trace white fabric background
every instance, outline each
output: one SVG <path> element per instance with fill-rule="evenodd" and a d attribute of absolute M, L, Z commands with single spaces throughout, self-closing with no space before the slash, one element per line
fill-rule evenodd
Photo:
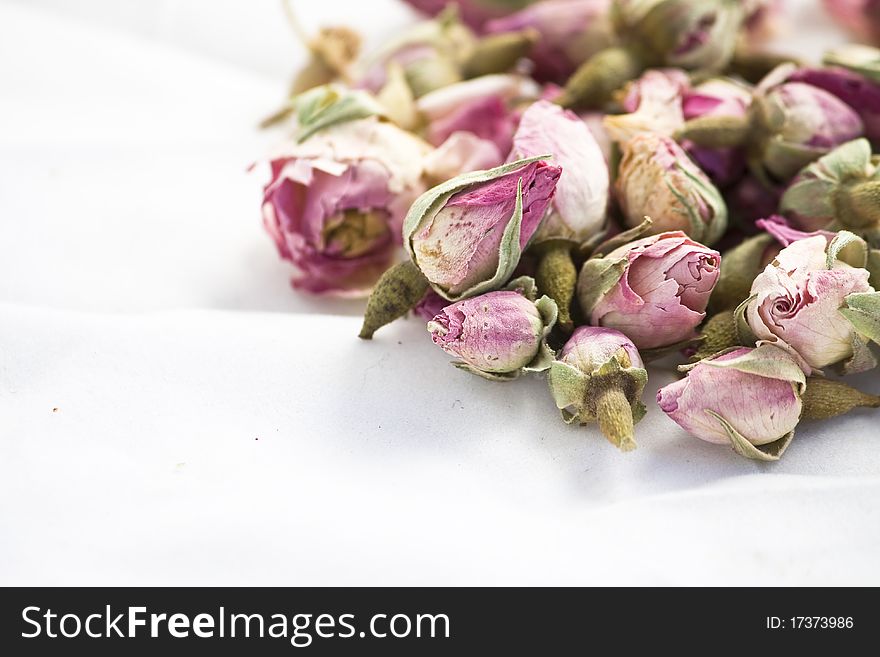
<path fill-rule="evenodd" d="M 416 321 L 399 322 L 368 344 L 356 339 L 361 303 L 311 299 L 294 293 L 259 220 L 260 180 L 244 171 L 278 135 L 258 134 L 253 125 L 283 97 L 288 76 L 302 56 L 276 2 L 104 0 L 0 2 L 0 527 L 0 584 L 314 584 L 880 584 L 880 415 L 865 413 L 803 428 L 780 464 L 758 464 L 687 436 L 654 407 L 639 428 L 640 450 L 620 455 L 593 430 L 563 426 L 541 378 L 498 386 L 453 369 Z M 384 35 L 412 14 L 394 1 L 296 3 L 306 25 L 345 21 L 368 33 Z M 824 45 L 840 40 L 814 2 L 789 2 L 797 24 L 782 44 L 816 60 Z M 647 397 L 672 378 L 671 372 L 653 371 Z M 880 393 L 875 372 L 856 381 Z"/>

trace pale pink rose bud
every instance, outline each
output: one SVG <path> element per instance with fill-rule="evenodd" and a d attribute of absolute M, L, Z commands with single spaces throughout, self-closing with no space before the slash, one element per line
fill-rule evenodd
<path fill-rule="evenodd" d="M 641 239 L 614 250 L 605 257 L 588 259 L 580 272 L 577 293 L 583 311 L 590 317 L 590 324 L 618 329 L 628 336 L 639 349 L 659 349 L 686 342 L 696 337 L 695 329 L 704 319 L 706 306 L 719 275 L 720 254 L 676 231 Z"/>
<path fill-rule="evenodd" d="M 665 65 L 689 69 L 722 70 L 727 64 L 733 55 L 739 30 L 747 14 L 741 3 L 726 0 L 618 0 L 616 19 L 622 29 L 628 30 L 628 36 L 638 41 L 640 46 L 649 50 L 653 56 Z"/>
<path fill-rule="evenodd" d="M 539 38 L 529 56 L 534 63 L 534 76 L 537 80 L 564 83 L 577 67 L 598 51 L 612 44 L 614 40 L 614 32 L 610 14 L 612 0 L 543 0 L 507 17 L 490 21 L 486 26 L 486 33 L 518 32 L 530 28 L 537 31 Z"/>
<path fill-rule="evenodd" d="M 652 230 L 658 233 L 677 230 L 683 231 L 695 240 L 711 245 L 722 236 L 727 226 L 727 209 L 719 191 L 704 173 L 672 138 L 652 133 L 642 133 L 633 137 L 624 147 L 614 191 L 628 226 L 637 227 L 647 215 L 653 222 Z"/>
<path fill-rule="evenodd" d="M 822 0 L 831 17 L 861 40 L 880 45 L 880 8 L 876 0 Z"/>
<path fill-rule="evenodd" d="M 683 368 L 688 371 L 687 377 L 658 390 L 657 399 L 660 409 L 691 435 L 711 443 L 730 444 L 740 455 L 761 460 L 777 460 L 789 443 L 803 408 L 801 397 L 806 385 L 806 378 L 796 362 L 784 351 L 770 344 L 754 349 L 741 347 Z"/>
<path fill-rule="evenodd" d="M 462 80 L 461 64 L 466 54 L 472 50 L 476 43 L 476 36 L 452 15 L 447 15 L 434 20 L 421 22 L 408 29 L 396 38 L 388 40 L 380 50 L 365 60 L 357 77 L 357 86 L 376 94 L 390 81 L 389 70 L 394 66 L 399 66 L 413 95 L 417 98 L 434 90 Z"/>
<path fill-rule="evenodd" d="M 556 404 L 566 422 L 584 424 L 597 420 L 602 431 L 613 444 L 626 451 L 634 448 L 633 427 L 646 413 L 640 396 L 647 381 L 647 373 L 639 353 L 632 341 L 619 331 L 602 327 L 584 326 L 576 329 L 549 369 L 548 382 Z"/>
<path fill-rule="evenodd" d="M 435 16 L 443 12 L 451 5 L 455 5 L 462 20 L 474 29 L 481 30 L 488 21 L 513 13 L 537 1 L 535 0 L 452 0 L 403 0 L 408 4 L 425 14 Z"/>
<path fill-rule="evenodd" d="M 523 76 L 498 74 L 484 76 L 450 85 L 429 93 L 417 100 L 416 107 L 427 123 L 425 131 L 427 141 L 438 147 L 453 134 L 461 131 L 470 132 L 481 139 L 493 142 L 501 153 L 506 155 L 510 150 L 514 133 L 519 120 L 516 104 L 520 101 L 539 98 L 541 89 L 535 82 Z"/>
<path fill-rule="evenodd" d="M 364 295 L 394 260 L 400 243 L 400 232 L 407 209 L 424 188 L 421 181 L 422 163 L 431 147 L 414 136 L 387 123 L 367 119 L 340 124 L 319 132 L 303 142 L 284 146 L 271 160 L 271 181 L 265 186 L 262 210 L 265 227 L 275 242 L 281 257 L 293 264 L 297 271 L 292 281 L 294 287 L 310 292 L 354 296 Z"/>
<path fill-rule="evenodd" d="M 511 159 L 539 156 L 543 154 L 552 154 L 551 163 L 562 168 L 550 212 L 536 234 L 536 240 L 563 238 L 579 243 L 597 236 L 604 229 L 609 193 L 609 171 L 600 147 L 587 126 L 573 113 L 545 100 L 541 100 L 529 106 L 524 112 L 515 136 Z"/>
<path fill-rule="evenodd" d="M 605 127 L 612 139 L 619 144 L 624 144 L 636 135 L 647 132 L 671 137 L 684 123 L 684 119 L 682 103 L 690 82 L 688 75 L 681 69 L 651 69 L 635 80 L 628 84 L 624 91 L 622 106 L 626 113 L 607 116 L 604 121 Z"/>
<path fill-rule="evenodd" d="M 788 181 L 801 169 L 841 144 L 864 135 L 864 126 L 856 111 L 831 93 L 803 82 L 785 82 L 794 69 L 793 65 L 782 65 L 770 73 L 757 88 L 755 98 L 755 128 L 761 138 L 753 144 L 756 160 L 765 173 L 779 181 Z"/>
<path fill-rule="evenodd" d="M 411 208 L 404 227 L 404 239 L 413 261 L 437 293 L 452 301 L 501 287 L 508 279 L 518 263 L 521 254 L 543 219 L 552 200 L 561 169 L 534 158 L 508 164 L 489 171 L 464 174 L 428 191 Z"/>
<path fill-rule="evenodd" d="M 538 371 L 546 369 L 552 361 L 553 355 L 546 343 L 546 338 L 556 320 L 556 305 L 546 296 L 534 301 L 534 283 L 528 279 L 517 279 L 512 286 L 524 285 L 521 289 L 490 292 L 445 306 L 427 325 L 434 343 L 458 359 L 453 365 L 493 380 L 508 380 L 517 377 L 523 370 Z"/>
<path fill-rule="evenodd" d="M 867 251 L 863 242 L 850 233 L 842 232 L 831 242 L 823 235 L 799 239 L 780 251 L 774 260 L 756 277 L 751 289 L 751 296 L 737 311 L 747 323 L 759 344 L 770 343 L 788 351 L 808 374 L 813 370 L 840 364 L 849 372 L 861 371 L 876 366 L 876 361 L 866 343 L 877 337 L 859 325 L 863 332 L 857 329 L 848 312 L 853 304 L 876 298 L 875 290 L 868 284 L 869 273 L 864 267 Z M 876 311 L 867 307 L 857 311 L 860 317 L 875 315 Z"/>

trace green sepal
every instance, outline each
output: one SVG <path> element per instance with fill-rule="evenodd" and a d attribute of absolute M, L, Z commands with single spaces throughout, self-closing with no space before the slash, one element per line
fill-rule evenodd
<path fill-rule="evenodd" d="M 846 306 L 838 310 L 850 321 L 856 331 L 868 340 L 880 344 L 880 292 L 851 293 L 845 297 Z"/>
<path fill-rule="evenodd" d="M 555 402 L 560 411 L 564 421 L 569 424 L 576 423 L 584 424 L 597 420 L 596 403 L 601 393 L 610 388 L 616 388 L 622 390 L 631 406 L 633 423 L 640 421 L 648 411 L 641 401 L 641 397 L 648 380 L 648 373 L 644 368 L 624 367 L 616 355 L 591 373 L 587 373 L 567 363 L 555 360 L 549 369 L 548 383 Z M 574 414 L 567 409 L 571 407 L 575 409 Z"/>
<path fill-rule="evenodd" d="M 848 231 L 842 230 L 837 233 L 830 243 L 826 251 L 826 269 L 833 269 L 836 261 L 840 261 L 855 268 L 864 268 L 867 263 L 868 253 L 867 243 L 863 239 Z"/>
<path fill-rule="evenodd" d="M 318 132 L 333 125 L 376 116 L 385 116 L 385 111 L 381 104 L 366 91 L 345 89 L 336 85 L 326 85 L 309 90 L 293 98 L 291 102 L 295 110 L 298 128 L 296 138 L 299 144 Z"/>
<path fill-rule="evenodd" d="M 794 359 L 783 349 L 774 345 L 765 343 L 743 355 L 733 358 L 719 361 L 717 357 L 731 352 L 742 347 L 733 347 L 700 362 L 679 366 L 679 371 L 687 372 L 698 364 L 719 369 L 730 369 L 767 378 L 785 381 L 794 384 L 801 395 L 806 387 L 806 379 L 805 375 Z"/>
<path fill-rule="evenodd" d="M 585 315 L 589 316 L 593 308 L 607 292 L 611 290 L 620 280 L 625 273 L 628 261 L 626 257 L 619 258 L 591 258 L 584 263 L 579 274 L 576 294 L 581 308 Z"/>
<path fill-rule="evenodd" d="M 773 442 L 759 446 L 753 445 L 720 415 L 711 410 L 706 409 L 705 412 L 716 419 L 728 435 L 733 450 L 738 454 L 746 458 L 767 462 L 778 461 L 791 442 L 794 436 L 793 430 L 781 438 Z"/>
<path fill-rule="evenodd" d="M 757 338 L 748 323 L 746 316 L 747 309 L 750 303 L 757 299 L 757 295 L 753 295 L 740 303 L 734 311 L 735 325 L 738 341 L 741 346 L 753 346 L 757 342 Z"/>
<path fill-rule="evenodd" d="M 593 246 L 589 243 L 585 243 L 581 247 L 580 252 L 583 257 L 601 257 L 610 253 L 618 248 L 627 244 L 648 234 L 654 222 L 651 218 L 646 216 L 642 222 L 637 226 L 617 234 Z"/>

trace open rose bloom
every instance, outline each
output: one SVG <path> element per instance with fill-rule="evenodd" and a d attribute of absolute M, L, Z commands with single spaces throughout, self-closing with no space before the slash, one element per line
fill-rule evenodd
<path fill-rule="evenodd" d="M 850 233 L 842 232 L 831 241 L 823 235 L 798 240 L 783 249 L 755 280 L 751 290 L 752 295 L 737 311 L 760 344 L 771 344 L 786 350 L 807 374 L 832 365 L 841 365 L 846 372 L 858 372 L 873 368 L 877 363 L 867 344 L 876 335 L 860 331 L 852 320 L 852 304 L 873 300 L 878 296 L 868 282 L 869 272 L 864 267 L 867 251 L 863 243 Z M 859 310 L 859 318 L 867 316 L 869 326 L 874 304 Z"/>
<path fill-rule="evenodd" d="M 705 317 L 705 309 L 719 275 L 720 255 L 681 232 L 669 232 L 631 242 L 602 257 L 590 259 L 584 265 L 579 276 L 577 293 L 582 307 L 593 325 L 613 328 L 625 333 L 639 349 L 660 349 L 686 342 L 696 337 L 695 329 Z"/>
<path fill-rule="evenodd" d="M 786 351 L 772 345 L 765 345 L 756 349 L 741 347 L 683 368 L 688 371 L 687 377 L 658 390 L 657 400 L 661 410 L 690 434 L 707 442 L 731 445 L 738 454 L 758 460 L 777 460 L 790 442 L 802 411 L 801 395 L 807 385 L 804 373 Z"/>
<path fill-rule="evenodd" d="M 401 226 L 408 207 L 424 189 L 421 181 L 422 161 L 431 148 L 418 138 L 389 124 L 371 118 L 342 124 L 321 132 L 301 143 L 285 145 L 271 161 L 271 181 L 265 186 L 262 210 L 265 227 L 275 242 L 281 257 L 293 264 L 297 271 L 292 280 L 294 287 L 310 292 L 362 297 L 395 259 L 400 243 Z"/>

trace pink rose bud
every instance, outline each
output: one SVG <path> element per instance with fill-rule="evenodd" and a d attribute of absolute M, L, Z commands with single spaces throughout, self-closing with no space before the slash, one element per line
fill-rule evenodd
<path fill-rule="evenodd" d="M 834 20 L 851 32 L 861 40 L 871 43 L 880 44 L 880 15 L 876 0 L 822 0 L 825 7 Z"/>
<path fill-rule="evenodd" d="M 757 129 L 762 138 L 755 146 L 760 165 L 767 174 L 779 181 L 788 181 L 802 168 L 839 145 L 863 135 L 864 126 L 857 113 L 848 105 L 827 91 L 802 82 L 785 82 L 785 78 L 794 70 L 792 65 L 782 65 L 769 74 L 758 87 L 755 98 Z"/>
<path fill-rule="evenodd" d="M 668 137 L 672 136 L 684 123 L 684 115 L 682 111 L 682 103 L 685 94 L 690 85 L 690 78 L 683 70 L 675 68 L 651 69 L 625 87 L 622 105 L 627 114 L 612 114 L 605 117 L 605 128 L 613 140 L 620 144 L 624 144 L 637 135 L 647 132 L 651 132 Z"/>
<path fill-rule="evenodd" d="M 875 144 L 880 144 L 880 84 L 854 72 L 841 67 L 828 67 L 824 68 L 801 68 L 794 71 L 788 79 L 793 82 L 801 82 L 824 90 L 841 100 L 858 114 L 864 126 L 864 135 Z"/>
<path fill-rule="evenodd" d="M 404 229 L 404 239 L 413 261 L 438 294 L 452 301 L 497 288 L 504 284 L 518 263 L 520 255 L 542 221 L 552 200 L 561 169 L 534 158 L 511 163 L 488 171 L 462 175 L 427 192 L 411 207 Z"/>
<path fill-rule="evenodd" d="M 519 263 L 522 252 L 542 221 L 552 200 L 561 169 L 548 165 L 540 156 L 506 164 L 489 170 L 464 173 L 427 191 L 413 203 L 404 222 L 403 239 L 410 258 L 385 272 L 377 283 L 368 302 L 360 335 L 362 339 L 371 339 L 376 330 L 402 316 L 420 304 L 430 286 L 441 297 L 452 302 L 499 289 L 508 281 Z"/>
<path fill-rule="evenodd" d="M 604 229 L 609 192 L 609 171 L 600 147 L 587 126 L 573 113 L 545 100 L 541 100 L 529 106 L 523 114 L 515 136 L 511 159 L 539 156 L 543 154 L 552 154 L 552 163 L 562 168 L 550 212 L 544 223 L 539 228 L 535 240 L 564 239 L 579 243 L 597 236 Z"/>
<path fill-rule="evenodd" d="M 703 117 L 731 117 L 746 120 L 752 100 L 752 92 L 747 86 L 728 78 L 713 78 L 703 82 L 687 92 L 684 97 L 682 106 L 684 119 L 688 121 Z M 745 151 L 742 147 L 710 148 L 697 145 L 686 141 L 682 144 L 685 149 L 716 184 L 723 187 L 737 181 L 745 171 L 746 165 Z"/>
<path fill-rule="evenodd" d="M 604 121 L 605 128 L 613 140 L 620 144 L 625 144 L 636 135 L 647 132 L 671 136 L 683 125 L 684 119 L 682 103 L 690 82 L 688 75 L 681 69 L 650 69 L 639 78 L 629 83 L 625 89 L 622 103 L 623 109 L 628 113 L 607 116 Z"/>
<path fill-rule="evenodd" d="M 530 28 L 537 31 L 539 38 L 529 57 L 534 63 L 534 77 L 541 81 L 564 83 L 577 67 L 598 51 L 612 44 L 615 36 L 610 14 L 612 0 L 543 0 L 507 17 L 490 21 L 486 26 L 486 33 L 500 33 L 517 32 Z"/>
<path fill-rule="evenodd" d="M 400 66 L 407 84 L 416 98 L 437 89 L 462 80 L 461 68 L 465 57 L 476 45 L 476 36 L 452 15 L 445 15 L 434 20 L 418 23 L 398 37 L 390 40 L 374 55 L 366 59 L 357 80 L 357 86 L 378 95 L 390 80 L 389 72 L 393 66 Z"/>
<path fill-rule="evenodd" d="M 537 0 L 455 0 L 451 2 L 447 0 L 404 0 L 410 5 L 421 12 L 430 16 L 435 16 L 443 12 L 451 4 L 455 5 L 462 20 L 476 30 L 481 30 L 488 21 L 510 14 L 531 4 Z"/>
<path fill-rule="evenodd" d="M 653 232 L 680 230 L 699 241 L 711 245 L 722 236 L 727 226 L 727 209 L 719 192 L 709 179 L 672 138 L 650 133 L 642 133 L 632 138 L 624 147 L 615 185 L 615 194 L 628 226 L 637 227 L 646 216 L 653 220 Z"/>
<path fill-rule="evenodd" d="M 679 369 L 688 370 L 688 376 L 659 390 L 657 400 L 661 410 L 691 435 L 711 443 L 730 444 L 737 453 L 757 460 L 777 460 L 790 442 L 802 411 L 801 395 L 806 387 L 805 376 L 796 363 L 785 351 L 771 345 L 765 345 L 756 349 L 739 348 Z"/>
<path fill-rule="evenodd" d="M 596 419 L 608 440 L 626 452 L 636 447 L 633 437 L 633 426 L 646 414 L 641 395 L 647 380 L 647 373 L 638 351 L 632 341 L 617 330 L 599 327 L 585 326 L 576 329 L 551 366 L 548 378 L 551 393 L 566 422 L 585 424 Z"/>
<path fill-rule="evenodd" d="M 695 328 L 704 320 L 706 306 L 719 275 L 720 257 L 718 253 L 676 231 L 641 239 L 614 250 L 606 256 L 587 260 L 580 273 L 577 294 L 583 311 L 590 317 L 590 324 L 618 329 L 627 335 L 639 349 L 656 349 L 670 347 L 696 338 Z"/>
<path fill-rule="evenodd" d="M 760 344 L 769 343 L 788 351 L 806 373 L 833 365 L 842 365 L 846 372 L 864 371 L 877 365 L 867 343 L 878 338 L 876 333 L 880 311 L 876 304 L 878 295 L 868 283 L 869 273 L 864 267 L 867 251 L 865 244 L 854 235 L 843 231 L 830 241 L 823 235 L 797 240 L 782 250 L 755 280 L 751 289 L 751 297 L 737 309 L 737 313 L 747 324 Z"/>
<path fill-rule="evenodd" d="M 739 30 L 745 19 L 745 12 L 740 3 L 727 0 L 652 0 L 648 2 L 641 0 L 618 0 L 616 18 L 624 29 L 629 28 L 631 37 L 637 40 L 665 65 L 687 69 L 721 70 L 727 65 L 733 54 Z"/>
<path fill-rule="evenodd" d="M 546 338 L 556 320 L 556 305 L 546 296 L 534 301 L 534 283 L 529 279 L 518 279 L 511 284 L 515 289 L 491 292 L 451 304 L 442 309 L 427 325 L 433 342 L 458 359 L 453 365 L 484 377 L 495 380 L 509 380 L 517 377 L 524 371 L 543 371 L 552 363 L 553 354 L 546 343 Z"/>
<path fill-rule="evenodd" d="M 469 132 L 482 139 L 493 142 L 501 153 L 506 154 L 510 151 L 519 116 L 514 107 L 515 102 L 523 99 L 536 98 L 540 95 L 540 88 L 531 80 L 522 76 L 498 74 L 480 77 L 444 87 L 422 97 L 416 103 L 417 109 L 427 122 L 426 135 L 429 142 L 438 147 L 457 131 Z"/>
<path fill-rule="evenodd" d="M 453 133 L 424 160 L 425 177 L 436 185 L 464 173 L 494 168 L 502 164 L 506 157 L 501 154 L 494 142 L 479 138 L 471 132 L 461 131 Z"/>
<path fill-rule="evenodd" d="M 265 187 L 262 209 L 265 227 L 275 242 L 281 257 L 295 265 L 297 272 L 292 281 L 294 287 L 310 292 L 354 296 L 364 295 L 395 258 L 403 218 L 409 206 L 424 189 L 420 180 L 423 157 L 431 150 L 424 142 L 390 124 L 367 119 L 340 124 L 318 133 L 301 143 L 287 145 L 271 162 L 271 180 Z"/>
<path fill-rule="evenodd" d="M 608 167 L 598 144 L 587 126 L 574 114 L 546 100 L 541 100 L 526 108 L 515 136 L 511 158 L 537 156 L 543 153 L 552 153 L 552 162 L 562 168 L 550 212 L 535 234 L 535 242 L 542 245 L 536 277 L 539 287 L 558 304 L 560 325 L 569 330 L 573 325 L 570 314 L 577 272 L 571 253 L 573 248 L 602 234 L 605 229 L 609 189 L 609 176 Z"/>
<path fill-rule="evenodd" d="M 444 308 L 451 303 L 432 290 L 429 289 L 413 309 L 414 313 L 426 322 L 430 321 L 437 315 L 441 313 Z"/>

